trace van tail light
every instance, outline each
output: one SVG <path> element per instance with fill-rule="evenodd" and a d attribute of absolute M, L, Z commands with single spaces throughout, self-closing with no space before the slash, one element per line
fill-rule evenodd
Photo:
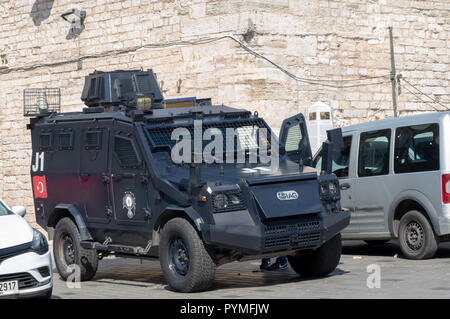
<path fill-rule="evenodd" d="M 442 191 L 443 203 L 446 204 L 450 204 L 450 174 L 445 174 L 443 175 L 442 176 Z"/>

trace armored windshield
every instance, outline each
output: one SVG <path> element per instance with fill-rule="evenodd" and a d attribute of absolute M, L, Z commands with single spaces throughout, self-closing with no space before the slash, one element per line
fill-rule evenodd
<path fill-rule="evenodd" d="M 148 127 L 147 131 L 152 149 L 171 150 L 175 147 L 180 147 L 183 143 L 191 151 L 199 152 L 199 147 L 203 154 L 208 153 L 215 157 L 221 157 L 221 155 L 240 152 L 249 152 L 262 150 L 269 153 L 271 149 L 270 136 L 270 131 L 265 122 L 260 119 L 251 119 L 253 120 L 229 121 L 200 123 L 183 126 L 177 126 L 173 125 L 162 127 Z"/>

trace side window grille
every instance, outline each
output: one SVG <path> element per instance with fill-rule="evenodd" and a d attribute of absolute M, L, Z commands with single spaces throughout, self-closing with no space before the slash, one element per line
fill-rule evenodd
<path fill-rule="evenodd" d="M 99 131 L 87 131 L 85 135 L 85 149 L 88 150 L 97 150 L 101 149 L 101 132 Z"/>
<path fill-rule="evenodd" d="M 59 150 L 72 150 L 73 136 L 72 132 L 69 132 L 65 133 L 60 133 L 58 134 L 59 144 Z"/>
<path fill-rule="evenodd" d="M 139 158 L 135 148 L 132 140 L 124 137 L 115 136 L 114 145 L 114 151 L 121 166 L 126 167 L 134 167 L 139 166 L 141 162 Z"/>
<path fill-rule="evenodd" d="M 52 145 L 52 134 L 50 133 L 42 133 L 39 138 L 39 149 L 42 151 L 47 151 L 51 149 Z"/>

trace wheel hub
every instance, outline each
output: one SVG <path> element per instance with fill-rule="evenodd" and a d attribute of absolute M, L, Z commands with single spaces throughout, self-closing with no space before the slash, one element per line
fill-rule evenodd
<path fill-rule="evenodd" d="M 62 246 L 64 258 L 67 265 L 71 265 L 75 263 L 75 253 L 72 239 L 70 236 L 66 235 L 65 235 L 62 240 Z"/>
<path fill-rule="evenodd" d="M 173 273 L 177 276 L 182 277 L 186 276 L 189 270 L 190 263 L 189 254 L 187 246 L 185 242 L 182 238 L 178 237 L 170 241 L 169 247 L 169 266 Z"/>
<path fill-rule="evenodd" d="M 418 250 L 422 248 L 424 241 L 424 231 L 422 226 L 418 223 L 414 221 L 408 224 L 405 230 L 405 236 L 406 242 L 409 248 L 413 250 Z"/>

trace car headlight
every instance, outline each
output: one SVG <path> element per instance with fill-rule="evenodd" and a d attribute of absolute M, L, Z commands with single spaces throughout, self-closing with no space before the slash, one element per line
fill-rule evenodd
<path fill-rule="evenodd" d="M 49 249 L 47 240 L 46 239 L 44 235 L 37 230 L 33 228 L 33 238 L 31 246 L 31 250 L 41 255 L 47 253 Z"/>

